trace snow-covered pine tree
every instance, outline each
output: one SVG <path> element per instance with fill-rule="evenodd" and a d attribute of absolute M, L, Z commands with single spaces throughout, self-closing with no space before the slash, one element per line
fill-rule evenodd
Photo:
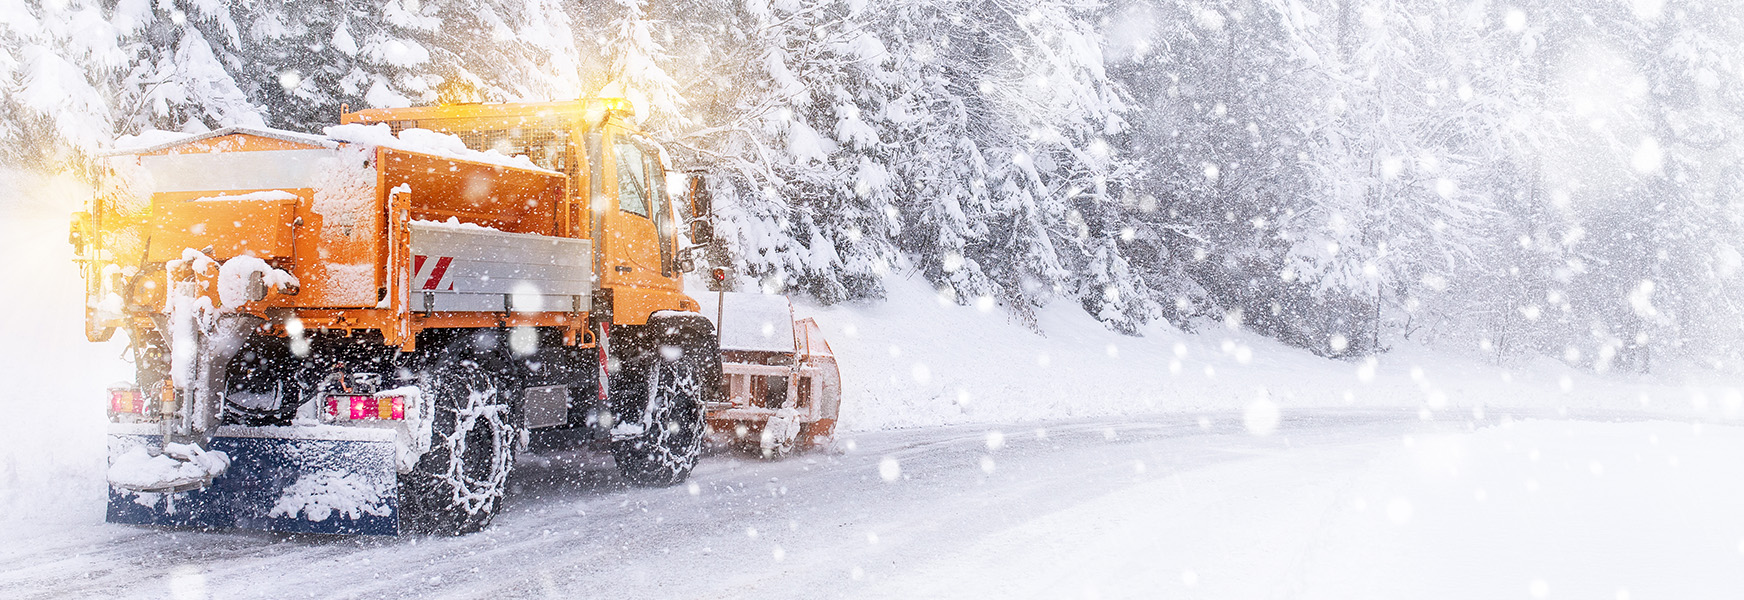
<path fill-rule="evenodd" d="M 1284 267 L 1304 214 L 1316 192 L 1302 154 L 1308 149 L 1306 130 L 1322 126 L 1333 84 L 1314 70 L 1321 67 L 1319 17 L 1302 6 L 1259 2 L 1203 3 L 1141 0 L 1116 6 L 1110 31 L 1116 76 L 1135 94 L 1133 149 L 1140 157 L 1139 190 L 1122 202 L 1141 256 L 1140 273 L 1162 297 L 1173 321 L 1186 327 L 1196 315 L 1247 325 L 1296 344 L 1325 348 L 1326 330 L 1338 328 L 1326 315 L 1344 316 Z"/>
<path fill-rule="evenodd" d="M 1344 339 L 1384 343 L 1382 327 L 1414 331 L 1424 295 L 1438 293 L 1449 275 L 1466 269 L 1491 246 L 1483 224 L 1494 215 L 1495 197 L 1513 192 L 1527 141 L 1510 109 L 1531 83 L 1522 79 L 1517 35 L 1500 20 L 1475 8 L 1401 2 L 1337 7 L 1363 14 L 1358 31 L 1346 26 L 1325 55 L 1339 57 L 1327 75 L 1342 83 L 1323 128 L 1311 132 L 1310 160 L 1320 193 L 1306 216 L 1308 225 L 1292 251 L 1294 273 L 1316 284 L 1322 293 L 1342 294 L 1369 306 L 1374 317 L 1352 321 Z"/>
<path fill-rule="evenodd" d="M 991 75 L 993 105 L 1008 107 L 1013 125 L 1006 130 L 1024 137 L 1004 142 L 1016 150 L 1012 162 L 1026 174 L 1032 196 L 1040 199 L 1040 207 L 1063 221 L 1054 221 L 1052 245 L 1060 254 L 1068 278 L 1058 283 L 1089 311 L 1117 331 L 1134 332 L 1139 325 L 1162 315 L 1154 293 L 1131 275 L 1123 233 L 1131 227 L 1118 204 L 1135 166 L 1127 150 L 1129 104 L 1123 88 L 1108 75 L 1100 35 L 1092 24 L 1104 15 L 1095 9 L 1068 2 L 1012 4 L 992 3 L 1009 20 L 987 19 L 987 26 L 1007 26 L 1002 47 L 1020 49 L 1010 53 L 1008 70 Z"/>
<path fill-rule="evenodd" d="M 1558 210 L 1570 222 L 1567 237 L 1578 239 L 1569 263 L 1583 268 L 1562 267 L 1548 283 L 1576 318 L 1546 327 L 1532 349 L 1560 356 L 1576 365 L 1647 370 L 1667 356 L 1738 368 L 1735 341 L 1744 339 L 1737 272 L 1739 208 L 1727 200 L 1735 188 L 1739 161 L 1744 152 L 1734 132 L 1744 131 L 1737 100 L 1744 97 L 1744 84 L 1736 76 L 1744 62 L 1735 40 L 1744 30 L 1736 10 L 1702 2 L 1668 2 L 1661 5 L 1606 5 L 1576 17 L 1546 10 L 1564 50 L 1558 54 L 1554 122 L 1567 132 L 1546 154 L 1545 183 Z"/>
<path fill-rule="evenodd" d="M 553 0 L 429 0 L 420 14 L 440 22 L 435 29 L 415 28 L 414 38 L 431 53 L 430 63 L 424 68 L 436 81 L 457 83 L 476 91 L 478 101 L 547 101 L 578 98 L 584 94 L 580 57 L 570 19 L 563 3 Z"/>
<path fill-rule="evenodd" d="M 334 123 L 342 106 L 358 108 L 406 106 L 436 102 L 443 83 L 455 84 L 453 100 L 538 101 L 580 97 L 581 91 L 579 56 L 567 12 L 553 0 L 393 0 L 377 4 L 326 4 L 277 0 L 264 0 L 248 6 L 250 59 L 242 70 L 249 93 L 271 108 L 274 125 L 309 132 Z"/>
<path fill-rule="evenodd" d="M 657 131 L 682 130 L 690 124 L 683 110 L 687 102 L 674 79 L 666 72 L 664 64 L 669 61 L 665 48 L 656 38 L 654 30 L 657 24 L 647 16 L 645 0 L 614 0 L 612 10 L 617 13 L 606 28 L 609 35 L 606 47 L 607 66 L 603 74 L 606 80 L 599 93 L 603 95 L 627 97 L 636 109 L 636 117 L 646 128 Z"/>
<path fill-rule="evenodd" d="M 690 64 L 713 65 L 693 75 L 698 97 L 711 99 L 697 113 L 703 124 L 672 139 L 672 146 L 715 167 L 717 175 L 717 214 L 731 223 L 721 230 L 743 261 L 739 272 L 769 290 L 799 289 L 827 302 L 882 294 L 881 279 L 894 260 L 887 231 L 897 223 L 878 132 L 866 123 L 880 113 L 878 81 L 887 61 L 881 40 L 864 30 L 865 22 L 853 6 L 827 1 L 809 2 L 748 2 L 724 10 L 718 6 L 700 6 L 724 19 L 721 30 L 697 30 L 701 38 L 718 40 L 714 48 L 680 48 Z"/>
<path fill-rule="evenodd" d="M 167 0 L 160 1 L 132 0 L 116 4 L 113 20 L 126 25 L 127 41 L 121 50 L 131 59 L 121 79 L 115 118 L 118 133 L 133 133 L 153 129 L 199 132 L 235 125 L 264 126 L 264 108 L 252 102 L 232 74 L 250 59 L 243 53 L 242 33 L 231 5 L 210 2 Z"/>
<path fill-rule="evenodd" d="M 79 164 L 81 158 L 107 144 L 112 137 L 115 80 L 128 60 L 118 41 L 135 27 L 126 20 L 113 20 L 100 2 L 86 0 L 52 3 L 0 0 L 0 108 L 8 117 L 0 120 L 0 163 L 51 170 Z"/>

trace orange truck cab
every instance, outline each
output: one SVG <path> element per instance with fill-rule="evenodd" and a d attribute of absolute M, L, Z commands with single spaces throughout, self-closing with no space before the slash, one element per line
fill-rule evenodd
<path fill-rule="evenodd" d="M 113 153 L 106 158 L 103 190 L 73 222 L 72 238 L 87 282 L 87 336 L 98 341 L 126 329 L 139 373 L 136 384 L 111 389 L 110 521 L 327 533 L 467 532 L 484 527 L 496 511 L 516 453 L 533 445 L 588 444 L 609 448 L 627 481 L 664 486 L 684 480 L 701 450 L 704 405 L 717 402 L 722 388 L 718 336 L 681 284 L 693 251 L 679 234 L 681 196 L 697 216 L 709 212 L 701 179 L 672 176 L 659 146 L 627 125 L 628 103 L 613 98 L 530 104 L 467 104 L 351 112 L 321 135 L 233 128 Z"/>

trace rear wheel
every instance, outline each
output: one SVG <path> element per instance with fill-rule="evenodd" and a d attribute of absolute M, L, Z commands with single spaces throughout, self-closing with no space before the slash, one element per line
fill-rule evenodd
<path fill-rule="evenodd" d="M 507 365 L 492 354 L 476 352 L 471 339 L 441 353 L 425 371 L 420 385 L 433 405 L 430 450 L 423 455 L 412 472 L 400 475 L 402 523 L 413 532 L 453 535 L 477 531 L 489 524 L 501 505 L 514 459 L 514 448 L 518 440 L 511 398 L 513 388 L 507 376 Z"/>
<path fill-rule="evenodd" d="M 612 452 L 622 476 L 633 485 L 666 486 L 685 481 L 701 453 L 703 444 L 703 404 L 719 391 L 720 361 L 712 326 L 702 317 L 685 316 L 651 319 L 648 326 L 630 329 L 613 340 L 613 351 L 619 366 L 610 378 L 610 395 L 616 422 L 612 429 Z"/>

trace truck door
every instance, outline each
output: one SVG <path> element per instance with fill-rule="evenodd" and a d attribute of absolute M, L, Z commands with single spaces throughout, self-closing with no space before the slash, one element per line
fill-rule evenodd
<path fill-rule="evenodd" d="M 605 286 L 677 290 L 677 284 L 671 263 L 670 210 L 666 195 L 664 174 L 653 147 L 630 136 L 611 131 L 604 139 L 603 156 L 609 159 L 603 178 L 606 191 L 615 201 L 604 217 L 602 281 Z"/>

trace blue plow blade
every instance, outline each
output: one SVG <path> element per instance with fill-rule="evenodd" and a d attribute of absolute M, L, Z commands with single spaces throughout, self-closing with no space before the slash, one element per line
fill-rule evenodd
<path fill-rule="evenodd" d="M 225 452 L 232 464 L 202 489 L 164 494 L 135 492 L 110 485 L 106 521 L 113 523 L 204 529 L 247 529 L 291 533 L 358 535 L 395 535 L 399 534 L 396 452 L 393 430 L 329 426 L 235 427 L 221 427 L 207 450 Z M 159 448 L 161 438 L 156 425 L 113 424 L 107 440 L 110 460 L 135 447 Z"/>

